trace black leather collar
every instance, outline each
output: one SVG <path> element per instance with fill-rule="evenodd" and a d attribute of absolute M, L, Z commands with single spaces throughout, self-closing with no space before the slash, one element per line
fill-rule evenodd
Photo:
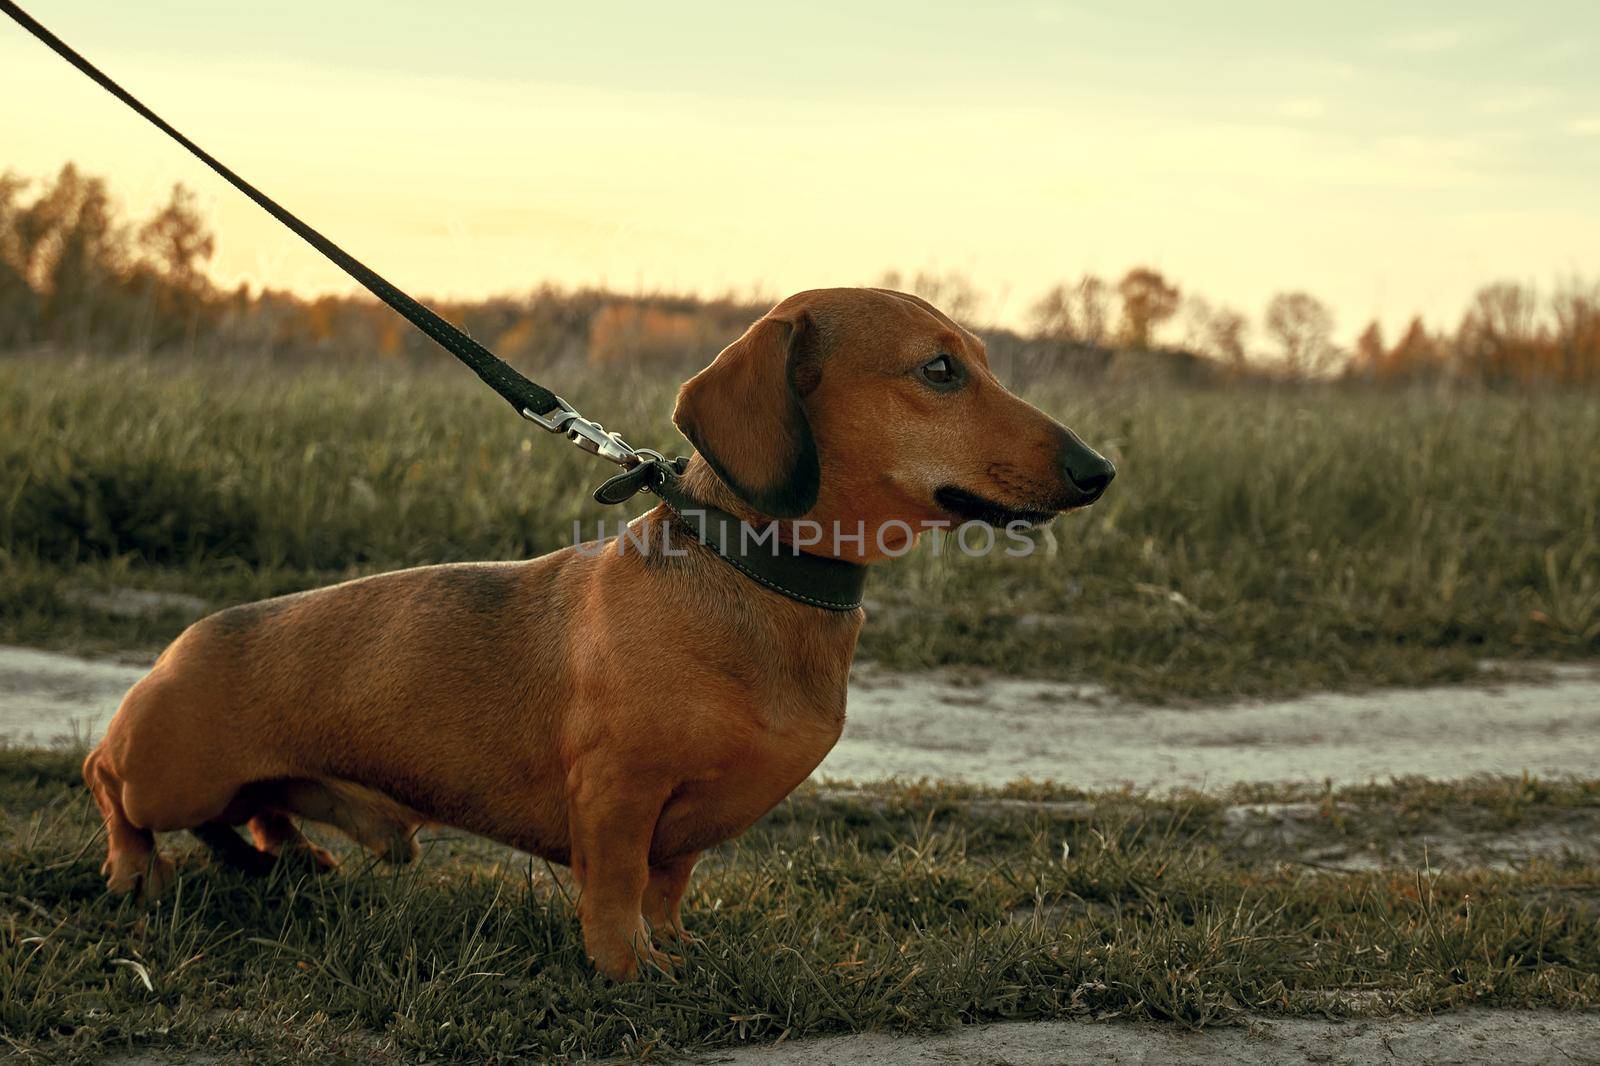
<path fill-rule="evenodd" d="M 868 566 L 836 558 L 809 554 L 778 540 L 774 529 L 754 526 L 719 508 L 692 498 L 683 490 L 681 476 L 686 460 L 649 459 L 605 482 L 594 495 L 602 503 L 617 503 L 645 487 L 663 501 L 692 536 L 749 579 L 796 602 L 831 611 L 852 611 L 861 607 Z"/>

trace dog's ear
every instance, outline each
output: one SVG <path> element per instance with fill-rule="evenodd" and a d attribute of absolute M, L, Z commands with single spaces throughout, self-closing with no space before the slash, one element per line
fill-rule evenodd
<path fill-rule="evenodd" d="M 810 315 L 804 311 L 782 317 L 765 316 L 680 388 L 673 421 L 720 477 L 744 501 L 764 515 L 780 518 L 800 517 L 815 505 L 820 485 L 820 464 L 802 396 L 817 385 L 817 332 Z"/>

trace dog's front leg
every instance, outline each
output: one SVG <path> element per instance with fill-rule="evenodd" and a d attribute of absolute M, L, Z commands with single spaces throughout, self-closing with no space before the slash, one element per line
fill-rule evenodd
<path fill-rule="evenodd" d="M 670 792 L 670 785 L 658 786 L 613 766 L 600 766 L 598 757 L 574 769 L 575 786 L 570 796 L 571 867 L 579 887 L 578 909 L 587 953 L 599 972 L 620 981 L 636 977 L 640 962 L 647 959 L 665 967 L 669 957 L 653 948 L 642 914 L 643 897 L 650 877 L 649 849 L 659 815 Z"/>
<path fill-rule="evenodd" d="M 680 940 L 688 938 L 681 916 L 681 901 L 700 853 L 695 852 L 651 867 L 649 880 L 643 904 L 644 915 L 654 935 L 665 940 Z"/>

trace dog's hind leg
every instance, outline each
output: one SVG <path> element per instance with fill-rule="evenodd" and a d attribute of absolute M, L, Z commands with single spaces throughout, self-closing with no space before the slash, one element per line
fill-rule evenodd
<path fill-rule="evenodd" d="M 279 788 L 274 805 L 313 821 L 332 826 L 388 862 L 407 863 L 415 860 L 421 852 L 414 835 L 425 820 L 416 812 L 375 790 L 348 781 L 333 779 L 300 779 L 284 782 Z"/>
<path fill-rule="evenodd" d="M 257 848 L 262 852 L 273 854 L 287 861 L 302 861 L 318 870 L 332 870 L 338 866 L 338 861 L 325 849 L 311 842 L 300 830 L 289 816 L 279 811 L 267 811 L 250 818 L 249 827 Z"/>
<path fill-rule="evenodd" d="M 123 784 L 110 766 L 101 748 L 97 748 L 85 759 L 83 776 L 103 816 L 107 833 L 107 857 L 102 867 L 109 891 L 115 894 L 133 893 L 137 899 L 147 900 L 161 895 L 174 879 L 174 865 L 156 850 L 154 836 L 150 830 L 136 826 L 128 818 L 122 799 Z"/>
<path fill-rule="evenodd" d="M 270 873 L 276 862 L 275 856 L 253 846 L 242 838 L 233 826 L 222 822 L 209 822 L 191 829 L 192 834 L 204 843 L 214 858 L 231 868 L 253 876 L 263 876 Z"/>

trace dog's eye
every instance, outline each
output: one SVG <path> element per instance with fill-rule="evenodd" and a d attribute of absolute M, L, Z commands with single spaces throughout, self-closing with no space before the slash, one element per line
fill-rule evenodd
<path fill-rule="evenodd" d="M 918 373 L 926 382 L 936 388 L 947 389 L 959 384 L 960 376 L 958 365 L 947 355 L 941 354 L 920 367 Z"/>

